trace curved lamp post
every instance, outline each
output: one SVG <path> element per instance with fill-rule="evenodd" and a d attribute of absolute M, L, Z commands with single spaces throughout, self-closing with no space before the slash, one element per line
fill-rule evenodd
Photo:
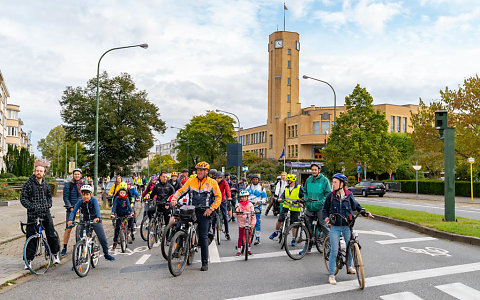
<path fill-rule="evenodd" d="M 315 78 L 305 75 L 303 75 L 303 78 L 306 79 L 310 79 L 321 82 L 326 84 L 332 89 L 334 96 L 334 121 L 333 125 L 337 124 L 336 123 L 336 93 L 332 85 L 327 82 L 326 81 Z"/>
<path fill-rule="evenodd" d="M 218 109 L 214 110 L 217 112 L 219 112 L 232 115 L 236 117 L 238 125 L 238 143 L 240 143 L 240 122 L 238 116 L 236 114 L 229 112 Z M 237 166 L 237 182 L 239 182 L 240 178 L 240 166 Z"/>

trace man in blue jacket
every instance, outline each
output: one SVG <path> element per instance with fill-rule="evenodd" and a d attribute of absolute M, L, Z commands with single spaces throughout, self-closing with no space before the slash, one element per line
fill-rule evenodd
<path fill-rule="evenodd" d="M 77 202 L 82 201 L 81 191 L 80 191 L 83 184 L 82 175 L 82 170 L 77 168 L 78 169 L 74 169 L 72 174 L 73 176 L 72 181 L 65 184 L 63 191 L 63 199 L 66 209 L 66 221 L 68 221 L 70 214 Z M 67 246 L 70 236 L 72 229 L 67 226 L 64 233 L 63 244 L 63 248 L 61 252 L 61 256 L 65 256 L 67 252 Z"/>

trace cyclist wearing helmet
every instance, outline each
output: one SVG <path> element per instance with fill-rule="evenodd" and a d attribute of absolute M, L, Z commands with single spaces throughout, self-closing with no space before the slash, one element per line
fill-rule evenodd
<path fill-rule="evenodd" d="M 169 179 L 169 182 L 174 188 L 176 192 L 182 185 L 180 179 L 178 177 L 178 173 L 176 172 L 172 172 L 171 175 L 171 179 Z"/>
<path fill-rule="evenodd" d="M 255 240 L 254 245 L 260 245 L 261 225 L 261 214 L 262 204 L 266 203 L 267 195 L 264 187 L 260 184 L 259 179 L 260 181 L 260 175 L 256 174 L 251 174 L 249 177 L 250 181 L 250 185 L 248 185 L 246 189 L 249 193 L 249 199 L 252 204 L 258 205 L 259 211 L 256 215 L 255 236 Z"/>
<path fill-rule="evenodd" d="M 78 201 L 74 208 L 70 214 L 67 224 L 70 228 L 72 225 L 76 213 L 78 209 L 82 210 L 83 217 L 83 221 L 87 221 L 94 222 L 93 228 L 103 249 L 105 259 L 112 261 L 116 259 L 108 253 L 108 244 L 107 240 L 100 218 L 100 208 L 97 199 L 92 196 L 93 192 L 93 187 L 89 185 L 83 185 L 81 188 L 82 197 L 82 201 Z M 81 232 L 83 235 L 83 225 Z"/>
<path fill-rule="evenodd" d="M 225 239 L 230 240 L 228 223 L 227 206 L 227 201 L 231 201 L 232 200 L 230 187 L 229 186 L 227 182 L 223 177 L 223 173 L 221 171 L 217 171 L 216 176 L 216 180 L 218 184 L 220 191 L 222 195 L 222 201 L 220 207 L 220 212 L 222 213 L 225 229 Z M 214 231 L 215 226 L 217 220 L 216 215 L 213 215 L 212 220 L 212 230 Z"/>
<path fill-rule="evenodd" d="M 183 169 L 181 174 L 179 178 L 182 185 L 186 183 L 185 182 L 189 179 L 188 170 L 189 169 Z"/>
<path fill-rule="evenodd" d="M 307 202 L 306 205 L 305 216 L 306 224 L 311 234 L 313 231 L 313 226 L 312 224 L 314 220 L 318 220 L 318 223 L 325 237 L 329 234 L 329 230 L 327 224 L 323 220 L 322 215 L 322 211 L 323 207 L 326 197 L 331 191 L 330 182 L 325 176 L 320 173 L 320 165 L 314 162 L 311 166 L 312 175 L 308 177 L 304 185 L 305 193 L 305 199 L 316 200 L 313 202 Z M 307 248 L 307 253 L 309 253 L 311 249 L 313 244 L 309 244 Z"/>
<path fill-rule="evenodd" d="M 66 209 L 66 222 L 70 214 L 77 202 L 82 200 L 81 193 L 81 186 L 83 185 L 82 176 L 82 169 L 74 169 L 72 173 L 73 177 L 71 182 L 65 184 L 63 191 L 63 199 Z M 60 254 L 62 256 L 66 255 L 67 251 L 67 247 L 70 236 L 72 229 L 67 226 L 64 233 L 63 244 L 63 248 Z"/>
<path fill-rule="evenodd" d="M 273 240 L 277 235 L 282 225 L 285 220 L 287 212 L 290 211 L 290 222 L 293 223 L 298 221 L 301 209 L 301 203 L 293 203 L 292 200 L 298 200 L 304 198 L 304 191 L 302 186 L 296 183 L 297 179 L 295 174 L 287 174 L 286 177 L 287 185 L 283 193 L 279 196 L 279 201 L 282 202 L 283 206 L 276 224 L 276 230 L 269 238 Z M 293 247 L 296 245 L 295 240 L 296 239 L 292 239 L 291 243 Z M 293 236 L 295 236 L 295 232 L 293 232 Z"/>
<path fill-rule="evenodd" d="M 170 216 L 170 211 L 168 207 L 166 207 L 167 202 L 170 196 L 174 194 L 175 190 L 173 186 L 168 182 L 167 178 L 167 174 L 164 170 L 160 174 L 160 179 L 158 183 L 154 186 L 151 195 L 150 193 L 150 198 L 156 200 L 156 209 L 154 206 L 149 208 L 148 212 L 149 218 L 152 218 L 155 212 L 159 213 L 163 213 L 164 220 L 164 224 L 168 224 Z"/>
<path fill-rule="evenodd" d="M 113 220 L 116 216 L 119 217 L 132 217 L 128 221 L 128 225 L 127 234 L 131 234 L 133 231 L 133 216 L 134 212 L 131 206 L 130 200 L 127 194 L 128 190 L 127 186 L 122 184 L 119 190 L 118 195 L 114 199 L 113 205 L 111 213 L 111 217 Z M 112 249 L 116 249 L 118 238 L 119 229 L 120 231 L 121 222 L 115 222 L 115 228 L 113 241 L 113 245 Z M 131 244 L 133 240 L 129 240 L 129 244 Z"/>
<path fill-rule="evenodd" d="M 366 212 L 362 206 L 356 201 L 352 193 L 347 188 L 348 179 L 345 175 L 338 173 L 333 176 L 332 184 L 333 190 L 327 197 L 322 210 L 322 216 L 325 222 L 328 223 L 331 214 L 338 214 L 344 217 L 348 220 L 352 220 L 354 210 L 362 213 L 363 216 L 371 216 L 370 212 Z M 340 217 L 336 217 L 331 223 L 330 232 L 330 246 L 331 244 L 329 260 L 329 283 L 335 285 L 336 283 L 334 272 L 335 272 L 335 264 L 338 251 L 339 240 L 341 235 L 345 237 L 350 237 L 350 228 L 344 219 Z M 348 268 L 347 270 L 349 274 L 355 274 L 355 270 L 352 264 L 353 259 L 351 253 L 349 255 Z"/>
<path fill-rule="evenodd" d="M 210 169 L 208 173 L 208 176 L 213 179 L 217 178 L 216 177 L 217 170 L 215 169 Z"/>
<path fill-rule="evenodd" d="M 208 251 L 209 239 L 208 234 L 210 226 L 210 216 L 214 210 L 218 208 L 221 204 L 222 196 L 217 182 L 207 176 L 210 165 L 205 162 L 199 162 L 196 166 L 197 176 L 188 180 L 183 187 L 176 192 L 171 201 L 171 205 L 175 206 L 178 200 L 185 194 L 189 193 L 189 202 L 195 206 L 209 206 L 209 209 L 196 209 L 196 215 L 198 226 L 199 238 L 199 242 L 201 249 L 201 258 L 202 264 L 201 271 L 208 271 Z M 177 224 L 177 230 L 181 227 L 182 221 Z"/>
<path fill-rule="evenodd" d="M 236 214 L 239 213 L 254 213 L 255 211 L 253 204 L 249 202 L 249 192 L 244 190 L 239 191 L 240 201 L 235 208 L 234 216 L 238 217 L 239 235 L 237 245 L 237 249 L 236 256 L 241 256 L 241 251 L 242 245 L 244 241 L 245 229 L 247 222 L 247 216 L 242 214 Z M 251 227 L 255 226 L 256 220 L 251 214 L 248 218 L 249 224 Z M 249 243 L 249 247 L 244 251 L 248 251 L 248 255 L 252 255 L 251 246 Z M 248 239 L 251 240 L 251 230 Z"/>
<path fill-rule="evenodd" d="M 144 191 L 142 194 L 142 198 L 149 198 L 150 194 L 152 191 L 154 186 L 157 184 L 158 178 L 156 175 L 152 175 L 151 178 L 150 182 L 149 182 Z"/>
<path fill-rule="evenodd" d="M 277 177 L 277 181 L 275 185 L 274 190 L 272 193 L 273 199 L 269 206 L 268 207 L 266 212 L 265 215 L 267 215 L 269 211 L 272 206 L 274 207 L 274 216 L 275 214 L 276 216 L 275 211 L 279 212 L 281 208 L 278 199 L 283 192 L 284 192 L 285 188 L 287 185 L 286 178 L 287 174 L 286 172 L 282 172 L 280 176 Z"/>

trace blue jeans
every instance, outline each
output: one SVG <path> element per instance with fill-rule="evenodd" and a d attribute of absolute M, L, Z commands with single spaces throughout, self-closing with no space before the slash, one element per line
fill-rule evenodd
<path fill-rule="evenodd" d="M 331 226 L 330 231 L 330 245 L 329 268 L 329 274 L 334 276 L 335 271 L 336 261 L 338 250 L 340 237 L 342 234 L 347 244 L 350 237 L 350 228 L 347 226 Z M 350 250 L 348 261 L 348 266 L 352 266 L 353 260 Z"/>
<path fill-rule="evenodd" d="M 262 206 L 259 206 L 260 212 L 256 214 L 255 234 L 255 237 L 259 239 L 260 238 L 261 230 L 261 216 Z"/>

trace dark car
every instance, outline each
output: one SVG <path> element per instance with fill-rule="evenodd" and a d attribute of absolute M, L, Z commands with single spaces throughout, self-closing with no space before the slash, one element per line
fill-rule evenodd
<path fill-rule="evenodd" d="M 107 182 L 104 189 L 103 188 L 102 197 L 102 203 L 104 204 L 108 203 L 109 204 L 107 205 L 112 206 L 113 196 L 108 196 L 108 193 L 113 185 L 115 184 L 115 180 L 112 180 Z M 125 181 L 129 180 L 132 181 L 132 178 L 128 177 L 123 177 L 122 180 Z M 107 201 L 108 199 L 108 202 Z"/>
<path fill-rule="evenodd" d="M 362 181 L 349 188 L 350 191 L 355 195 L 362 195 L 366 197 L 370 195 L 378 195 L 379 197 L 383 197 L 386 192 L 386 190 L 385 185 L 381 182 L 366 181 Z"/>

